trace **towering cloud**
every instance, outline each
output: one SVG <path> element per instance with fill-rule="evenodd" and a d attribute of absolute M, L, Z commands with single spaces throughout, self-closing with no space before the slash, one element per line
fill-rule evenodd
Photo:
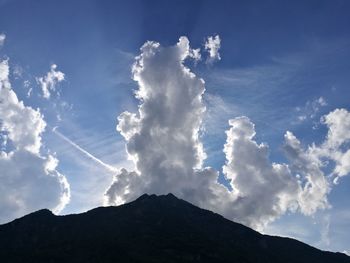
<path fill-rule="evenodd" d="M 314 214 L 317 210 L 329 207 L 327 196 L 331 189 L 332 184 L 326 177 L 323 171 L 324 166 L 323 157 L 338 162 L 335 172 L 340 176 L 349 171 L 348 152 L 342 152 L 339 158 L 340 146 L 349 139 L 346 132 L 349 113 L 345 110 L 337 110 L 324 117 L 324 123 L 330 128 L 326 141 L 320 146 L 314 145 L 304 148 L 296 137 L 290 132 L 286 132 L 284 148 L 289 164 L 272 163 L 269 159 L 269 150 L 267 144 L 260 144 L 255 141 L 255 126 L 247 117 L 238 117 L 229 121 L 230 128 L 227 132 L 227 141 L 224 147 L 226 162 L 223 168 L 224 175 L 229 179 L 232 190 L 218 183 L 218 172 L 209 167 L 202 167 L 206 157 L 199 134 L 205 109 L 202 99 L 205 89 L 203 80 L 199 78 L 184 64 L 185 59 L 198 59 L 198 52 L 191 49 L 187 37 L 181 37 L 175 46 L 163 47 L 157 42 L 146 42 L 141 49 L 141 54 L 137 57 L 132 70 L 134 80 L 138 83 L 138 89 L 135 94 L 140 103 L 137 113 L 124 112 L 118 118 L 117 129 L 126 140 L 126 149 L 135 166 L 135 171 L 122 170 L 114 178 L 112 183 L 105 194 L 107 204 L 119 204 L 133 199 L 143 193 L 163 194 L 171 192 L 202 207 L 208 208 L 223 214 L 228 217 L 260 230 L 267 224 L 288 211 L 299 211 L 307 215 Z M 208 38 L 208 46 L 216 50 L 209 56 L 214 57 L 220 44 L 220 37 Z M 213 41 L 217 43 L 215 48 Z"/>
<path fill-rule="evenodd" d="M 203 113 L 205 109 L 201 99 L 204 91 L 204 81 L 198 78 L 183 65 L 184 60 L 192 55 L 193 51 L 189 46 L 189 40 L 183 36 L 175 46 L 165 48 L 154 42 L 146 42 L 141 49 L 141 55 L 137 57 L 132 71 L 134 80 L 138 82 L 139 88 L 136 93 L 136 97 L 140 100 L 139 113 L 124 112 L 119 116 L 117 129 L 127 140 L 127 152 L 136 164 L 136 172 L 128 173 L 124 170 L 115 179 L 114 185 L 125 185 L 124 191 L 112 191 L 116 186 L 111 187 L 107 192 L 107 196 L 112 200 L 128 200 L 144 192 L 164 193 L 173 191 L 179 194 L 189 195 L 192 190 L 188 189 L 194 186 L 193 179 L 194 169 L 202 166 L 205 155 L 198 135 Z"/>
<path fill-rule="evenodd" d="M 261 228 L 266 224 L 287 211 L 288 209 L 295 210 L 298 204 L 297 197 L 300 187 L 297 181 L 286 164 L 282 164 L 270 163 L 268 156 L 268 146 L 264 144 L 258 144 L 254 141 L 255 131 L 254 124 L 246 117 L 238 117 L 229 121 L 231 128 L 226 132 L 227 136 L 227 141 L 224 147 L 224 151 L 227 159 L 226 165 L 223 167 L 223 171 L 227 178 L 231 180 L 231 185 L 237 198 L 232 206 L 233 216 L 236 220 L 257 228 Z"/>
<path fill-rule="evenodd" d="M 217 173 L 209 168 L 203 169 L 202 167 L 205 156 L 202 144 L 199 139 L 199 130 L 201 126 L 202 116 L 205 110 L 202 100 L 202 96 L 204 92 L 204 81 L 196 76 L 184 64 L 185 59 L 195 57 L 186 37 L 181 37 L 175 46 L 163 47 L 158 43 L 152 42 L 145 43 L 141 49 L 141 55 L 137 57 L 132 71 L 134 80 L 138 82 L 139 88 L 136 92 L 136 97 L 141 101 L 138 113 L 123 112 L 119 117 L 117 129 L 125 138 L 127 142 L 127 151 L 130 157 L 135 163 L 136 171 L 130 172 L 123 169 L 120 174 L 116 175 L 113 183 L 106 193 L 108 203 L 116 204 L 130 200 L 145 192 L 159 194 L 172 192 L 184 198 L 207 205 L 211 202 L 220 202 L 221 193 L 228 194 L 228 190 L 220 184 L 216 183 Z"/>
<path fill-rule="evenodd" d="M 12 89 L 9 80 L 9 69 L 8 60 L 0 61 L 0 140 L 1 144 L 0 155 L 0 191 L 1 195 L 0 202 L 1 215 L 0 220 L 1 223 L 37 209 L 48 208 L 58 212 L 62 209 L 69 200 L 70 194 L 69 189 L 69 185 L 65 177 L 56 170 L 58 161 L 53 155 L 41 153 L 41 135 L 45 128 L 46 124 L 40 111 L 24 105 L 22 101 L 19 101 L 16 94 Z"/>

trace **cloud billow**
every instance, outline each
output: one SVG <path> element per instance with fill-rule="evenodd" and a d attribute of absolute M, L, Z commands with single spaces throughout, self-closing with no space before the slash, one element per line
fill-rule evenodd
<path fill-rule="evenodd" d="M 56 169 L 59 161 L 51 154 L 45 154 L 41 152 L 42 145 L 41 136 L 45 129 L 46 124 L 40 111 L 24 105 L 18 98 L 11 86 L 9 79 L 9 70 L 8 60 L 0 61 L 0 140 L 1 144 L 0 155 L 0 208 L 2 212 L 0 216 L 0 223 L 2 223 L 38 209 L 47 208 L 51 209 L 56 213 L 62 210 L 69 201 L 70 195 L 69 185 L 65 176 L 59 173 Z"/>
<path fill-rule="evenodd" d="M 335 125 L 339 123 L 332 117 L 335 111 L 326 116 L 324 122 L 331 132 L 328 136 L 325 143 L 319 146 L 314 145 L 304 149 L 296 137 L 290 132 L 286 132 L 284 148 L 289 164 L 272 163 L 269 159 L 269 150 L 267 144 L 259 144 L 254 140 L 255 132 L 254 124 L 246 117 L 239 117 L 229 120 L 230 128 L 227 132 L 227 141 L 224 147 L 226 162 L 223 168 L 223 173 L 230 182 L 232 191 L 218 182 L 218 172 L 212 168 L 202 166 L 206 156 L 199 135 L 205 111 L 203 96 L 205 89 L 204 80 L 196 76 L 183 62 L 187 59 L 199 60 L 199 50 L 191 49 L 187 37 L 181 37 L 175 46 L 164 47 L 156 42 L 147 41 L 142 47 L 140 55 L 136 57 L 132 70 L 133 79 L 139 84 L 135 94 L 140 103 L 137 113 L 124 112 L 119 115 L 117 129 L 126 140 L 126 150 L 135 167 L 134 172 L 123 169 L 116 175 L 105 194 L 106 204 L 115 205 L 130 201 L 144 193 L 165 194 L 171 192 L 202 207 L 218 212 L 229 218 L 261 230 L 268 224 L 288 211 L 298 211 L 307 215 L 313 214 L 319 209 L 329 208 L 327 197 L 333 183 L 324 175 L 322 158 L 328 158 L 338 164 L 338 176 L 344 176 L 344 172 L 349 170 L 348 152 L 340 152 L 339 141 L 336 149 L 326 145 L 334 144 L 332 136 Z M 340 131 L 343 126 L 335 128 Z M 217 53 L 220 45 L 216 45 Z"/>
<path fill-rule="evenodd" d="M 0 49 L 4 44 L 6 39 L 6 35 L 2 33 L 0 35 Z"/>
<path fill-rule="evenodd" d="M 119 116 L 117 129 L 125 138 L 127 142 L 126 148 L 130 158 L 135 161 L 136 172 L 127 172 L 124 168 L 114 179 L 113 183 L 106 193 L 108 203 L 113 204 L 130 200 L 145 192 L 161 194 L 172 192 L 184 198 L 201 203 L 210 197 L 215 201 L 215 196 L 221 193 L 229 193 L 227 189 L 216 182 L 218 174 L 212 168 L 202 169 L 203 163 L 206 156 L 199 138 L 199 133 L 205 108 L 202 100 L 202 96 L 205 90 L 203 80 L 199 78 L 184 65 L 184 60 L 192 57 L 193 52 L 186 37 L 181 37 L 176 45 L 171 47 L 162 47 L 159 43 L 151 42 L 146 42 L 141 49 L 141 55 L 137 57 L 132 71 L 134 80 L 138 82 L 139 88 L 136 92 L 136 96 L 140 101 L 138 114 L 125 112 Z"/>
<path fill-rule="evenodd" d="M 226 132 L 227 136 L 227 141 L 224 147 L 224 151 L 227 161 L 223 168 L 224 175 L 230 180 L 233 191 L 232 195 L 236 195 L 235 201 L 232 205 L 230 212 L 235 219 L 241 222 L 256 228 L 262 228 L 264 225 L 273 220 L 288 210 L 295 210 L 297 205 L 296 194 L 299 190 L 299 185 L 286 164 L 270 163 L 268 153 L 268 146 L 265 144 L 259 144 L 254 141 L 255 131 L 254 124 L 246 117 L 238 117 L 229 121 L 231 128 Z"/>
<path fill-rule="evenodd" d="M 219 50 L 221 46 L 221 40 L 218 34 L 214 37 L 212 36 L 208 37 L 206 41 L 204 46 L 205 48 L 205 50 L 207 50 L 209 54 L 207 61 L 207 63 L 211 63 L 217 60 L 221 60 L 221 56 L 220 55 Z"/>
<path fill-rule="evenodd" d="M 51 95 L 52 92 L 56 92 L 56 85 L 64 80 L 65 76 L 65 74 L 57 69 L 57 65 L 56 64 L 52 64 L 50 68 L 50 71 L 43 77 L 36 78 L 38 84 L 40 84 L 41 89 L 43 98 L 48 99 L 50 99 Z"/>

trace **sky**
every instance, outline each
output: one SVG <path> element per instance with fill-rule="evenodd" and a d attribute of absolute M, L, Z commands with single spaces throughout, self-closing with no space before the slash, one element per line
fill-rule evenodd
<path fill-rule="evenodd" d="M 101 205 L 117 205 L 133 200 L 143 193 L 166 194 L 170 192 L 201 207 L 215 211 L 232 220 L 242 223 L 266 234 L 292 237 L 322 249 L 349 253 L 350 207 L 348 201 L 350 197 L 350 30 L 350 3 L 346 1 L 180 1 L 108 1 L 41 1 L 0 0 L 0 223 L 5 223 L 41 208 L 49 208 L 57 214 L 79 213 Z"/>

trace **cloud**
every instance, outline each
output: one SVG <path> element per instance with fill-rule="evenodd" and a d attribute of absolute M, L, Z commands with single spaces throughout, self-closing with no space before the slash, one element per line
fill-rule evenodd
<path fill-rule="evenodd" d="M 317 115 L 322 107 L 328 106 L 326 100 L 322 97 L 320 97 L 311 101 L 307 101 L 305 106 L 301 108 L 302 107 L 297 107 L 296 110 L 298 113 L 297 119 L 301 122 L 306 120 L 309 119 L 314 119 Z"/>
<path fill-rule="evenodd" d="M 329 248 L 329 247 L 331 243 L 330 234 L 331 218 L 329 214 L 327 214 L 322 217 L 321 218 L 321 238 L 320 242 L 324 247 Z"/>
<path fill-rule="evenodd" d="M 206 108 L 206 112 L 203 119 L 203 129 L 206 135 L 215 135 L 222 134 L 227 127 L 227 119 L 231 117 L 231 116 L 235 116 L 239 115 L 240 111 L 237 105 L 228 102 L 223 98 L 217 95 L 211 94 L 206 92 L 203 97 Z"/>
<path fill-rule="evenodd" d="M 113 183 L 106 192 L 107 204 L 118 204 L 131 200 L 144 192 L 161 194 L 172 192 L 183 198 L 207 206 L 212 203 L 213 207 L 221 207 L 220 201 L 223 194 L 230 200 L 228 189 L 216 182 L 218 173 L 210 168 L 202 168 L 203 162 L 206 156 L 199 138 L 199 133 L 202 122 L 202 116 L 205 110 L 202 98 L 204 91 L 204 81 L 191 72 L 184 64 L 184 60 L 191 57 L 192 50 L 186 37 L 181 37 L 175 46 L 163 47 L 157 42 L 146 42 L 141 49 L 141 54 L 137 57 L 132 70 L 134 80 L 138 82 L 139 88 L 136 92 L 136 96 L 140 101 L 138 113 L 123 112 L 118 118 L 117 130 L 122 134 L 127 142 L 126 147 L 130 159 L 134 161 L 136 170 L 131 172 L 124 169 L 115 177 Z"/>
<path fill-rule="evenodd" d="M 63 168 L 69 167 L 69 174 L 67 174 L 72 191 L 70 202 L 60 214 L 65 214 L 74 213 L 78 211 L 85 211 L 103 205 L 106 186 L 110 184 L 112 176 L 116 173 L 117 167 L 126 167 L 131 170 L 133 169 L 133 164 L 127 160 L 127 156 L 124 145 L 125 144 L 113 130 L 105 129 L 96 131 L 96 127 L 81 127 L 81 123 L 74 121 L 69 118 L 65 118 L 64 122 L 53 133 L 51 128 L 45 134 L 46 143 L 50 143 L 50 149 L 55 151 Z M 64 138 L 57 134 L 59 131 Z M 64 135 L 70 134 L 69 139 Z"/>
<path fill-rule="evenodd" d="M 306 158 L 309 158 L 313 165 L 318 167 L 318 169 L 326 168 L 331 171 L 329 178 L 333 178 L 333 183 L 337 184 L 340 177 L 347 176 L 350 172 L 350 151 L 349 147 L 350 137 L 349 133 L 350 125 L 350 112 L 345 109 L 336 109 L 321 117 L 321 124 L 326 125 L 328 131 L 325 140 L 321 144 L 317 145 L 313 144 L 307 148 Z"/>
<path fill-rule="evenodd" d="M 287 132 L 285 136 L 286 141 L 285 148 L 286 155 L 290 162 L 290 166 L 296 171 L 304 175 L 307 181 L 303 190 L 300 203 L 301 211 L 306 214 L 313 214 L 317 209 L 330 207 L 328 206 L 327 196 L 331 190 L 332 185 L 338 183 L 340 177 L 350 174 L 350 152 L 349 145 L 350 137 L 349 133 L 350 125 L 350 112 L 345 109 L 336 109 L 331 112 L 321 117 L 321 123 L 327 126 L 328 131 L 325 139 L 320 145 L 313 144 L 305 149 L 302 149 L 300 141 L 290 132 Z M 331 170 L 330 174 L 326 177 L 324 170 Z M 329 181 L 334 177 L 333 182 Z"/>
<path fill-rule="evenodd" d="M 0 152 L 0 191 L 2 195 L 0 202 L 0 208 L 2 212 L 0 218 L 1 223 L 32 211 L 44 208 L 52 209 L 56 213 L 60 212 L 69 201 L 70 194 L 69 185 L 65 177 L 56 170 L 59 161 L 53 155 L 41 153 L 42 144 L 41 135 L 45 131 L 46 124 L 40 111 L 24 105 L 22 101 L 19 101 L 16 94 L 12 89 L 9 80 L 9 69 L 8 60 L 0 61 L 0 133 L 3 135 L 2 148 Z"/>
<path fill-rule="evenodd" d="M 1 130 L 7 132 L 8 137 L 17 148 L 26 150 L 35 154 L 39 153 L 39 151 L 41 144 L 41 138 L 40 134 L 44 131 L 46 124 L 40 112 L 29 107 L 24 106 L 23 102 L 19 101 L 8 80 L 9 68 L 7 61 L 1 61 L 0 66 L 1 94 L 1 102 L 0 106 L 1 112 Z"/>
<path fill-rule="evenodd" d="M 293 205 L 286 195 L 294 193 L 298 186 L 297 181 L 293 181 L 286 165 L 269 165 L 267 161 L 266 150 L 264 146 L 259 146 L 251 141 L 247 140 L 247 146 L 252 145 L 257 147 L 250 152 L 258 151 L 255 156 L 265 165 L 255 174 L 251 174 L 250 179 L 254 178 L 259 173 L 276 185 L 269 187 L 268 182 L 264 185 L 257 182 L 255 187 L 262 187 L 259 191 L 248 193 L 255 185 L 249 178 L 244 185 L 244 177 L 240 174 L 241 184 L 230 175 L 235 182 L 234 187 L 235 191 L 230 192 L 227 188 L 217 182 L 218 172 L 209 167 L 203 167 L 203 162 L 206 156 L 199 135 L 205 109 L 203 101 L 204 87 L 204 81 L 193 74 L 183 63 L 186 58 L 190 57 L 191 51 L 187 38 L 181 37 L 177 45 L 169 47 L 163 47 L 157 42 L 147 42 L 141 49 L 141 55 L 137 57 L 133 69 L 133 76 L 139 85 L 136 95 L 140 102 L 138 113 L 123 112 L 118 118 L 117 130 L 122 134 L 127 142 L 126 146 L 130 159 L 134 161 L 137 170 L 130 172 L 123 168 L 115 177 L 112 184 L 106 192 L 106 204 L 118 204 L 131 200 L 144 192 L 161 194 L 172 192 L 179 196 L 202 206 L 221 213 L 240 222 L 256 227 L 261 226 L 260 222 L 269 221 Z M 248 125 L 252 125 L 247 118 L 237 120 Z M 262 199 L 264 191 L 266 198 L 264 207 L 259 203 Z M 230 155 L 230 146 L 226 144 L 226 154 Z M 228 176 L 230 167 L 234 164 L 229 162 L 226 171 Z M 280 200 L 276 200 L 275 193 L 280 194 Z M 242 166 L 242 175 L 247 173 Z M 252 165 L 257 165 L 253 160 Z M 233 138 L 230 133 L 229 139 Z"/>
<path fill-rule="evenodd" d="M 321 120 L 328 128 L 327 138 L 321 147 L 315 149 L 316 154 L 318 154 L 319 158 L 327 158 L 332 160 L 336 164 L 332 173 L 335 177 L 333 182 L 338 183 L 339 177 L 341 177 L 350 174 L 350 150 L 349 148 L 350 136 L 349 132 L 350 128 L 350 112 L 345 109 L 337 109 L 324 116 L 323 116 Z"/>
<path fill-rule="evenodd" d="M 44 77 L 40 77 L 36 79 L 38 83 L 39 83 L 42 90 L 43 97 L 46 99 L 49 99 L 51 95 L 51 92 L 55 92 L 57 83 L 58 83 L 64 80 L 65 76 L 63 72 L 56 70 L 57 69 L 57 65 L 52 63 L 50 71 Z"/>
<path fill-rule="evenodd" d="M 199 136 L 206 108 L 203 99 L 205 89 L 203 80 L 195 75 L 183 62 L 187 59 L 193 59 L 193 52 L 186 37 L 181 37 L 176 45 L 165 48 L 156 42 L 148 41 L 142 46 L 140 55 L 136 57 L 132 70 L 133 79 L 139 84 L 134 96 L 140 101 L 137 113 L 125 112 L 119 115 L 117 129 L 126 141 L 126 149 L 130 160 L 134 161 L 135 171 L 122 170 L 114 176 L 112 183 L 105 193 L 106 204 L 115 205 L 129 201 L 144 193 L 164 194 L 171 192 L 202 207 L 216 211 L 231 219 L 260 230 L 268 224 L 288 211 L 294 212 L 299 211 L 308 216 L 318 211 L 329 207 L 327 196 L 331 189 L 331 183 L 323 172 L 324 164 L 321 153 L 330 142 L 324 143 L 318 146 L 314 144 L 305 148 L 291 132 L 286 132 L 285 136 L 284 151 L 289 163 L 274 163 L 269 160 L 269 149 L 267 145 L 255 141 L 255 126 L 248 117 L 239 117 L 229 120 L 230 129 L 226 131 L 227 139 L 224 150 L 227 159 L 222 171 L 230 182 L 232 190 L 218 183 L 218 172 L 212 168 L 203 166 L 206 156 Z M 337 110 L 325 116 L 323 122 L 329 127 L 329 133 L 325 141 L 333 141 L 332 136 L 336 128 L 337 137 L 342 136 L 347 138 L 345 116 Z"/>
<path fill-rule="evenodd" d="M 1 35 L 0 33 L 0 47 L 4 45 L 6 39 L 6 35 L 2 33 Z"/>
<path fill-rule="evenodd" d="M 290 167 L 299 177 L 302 189 L 298 194 L 298 201 L 301 212 L 307 215 L 310 215 L 314 213 L 319 209 L 324 209 L 328 207 L 327 195 L 330 190 L 329 184 L 322 170 L 322 163 L 313 153 L 313 149 L 309 147 L 307 150 L 304 150 L 299 140 L 291 132 L 287 131 L 285 135 L 285 140 L 284 151 L 290 163 Z"/>
<path fill-rule="evenodd" d="M 334 173 L 341 177 L 342 176 L 344 176 L 350 173 L 350 150 L 345 151 L 347 152 L 336 152 L 334 155 L 334 159 L 336 162 L 336 166 L 334 170 Z"/>
<path fill-rule="evenodd" d="M 350 132 L 349 134 L 350 126 L 350 112 L 345 109 L 336 109 L 323 117 L 322 119 L 323 123 L 327 125 L 328 127 L 327 141 L 325 143 L 325 147 L 326 147 L 330 149 L 334 149 L 338 148 L 342 145 L 350 140 Z"/>
<path fill-rule="evenodd" d="M 207 50 L 209 54 L 209 56 L 207 62 L 212 62 L 217 60 L 221 60 L 219 50 L 221 46 L 221 40 L 218 34 L 214 37 L 212 36 L 208 37 L 205 43 L 205 50 Z"/>
<path fill-rule="evenodd" d="M 52 131 L 62 139 L 72 146 L 77 150 L 86 156 L 97 164 L 101 165 L 103 167 L 108 171 L 113 173 L 117 171 L 117 169 L 112 166 L 107 164 L 90 153 L 74 142 L 61 133 L 57 130 L 57 127 L 55 127 Z"/>
<path fill-rule="evenodd" d="M 238 117 L 229 121 L 231 128 L 226 132 L 227 136 L 227 140 L 224 149 L 227 161 L 223 168 L 224 175 L 231 181 L 231 185 L 237 196 L 237 198 L 232 208 L 235 220 L 260 229 L 266 224 L 283 214 L 288 210 L 295 211 L 298 205 L 297 200 L 297 194 L 300 190 L 300 186 L 287 165 L 283 164 L 270 163 L 268 156 L 268 146 L 265 144 L 258 144 L 254 141 L 255 131 L 254 124 L 246 117 Z"/>
<path fill-rule="evenodd" d="M 343 176 L 349 174 L 349 151 L 347 143 L 350 138 L 346 131 L 350 122 L 350 112 L 344 109 L 337 109 L 322 117 L 323 123 L 327 125 L 328 133 L 325 140 L 320 145 L 312 144 L 304 148 L 301 143 L 291 131 L 285 132 L 283 149 L 288 161 L 287 164 L 271 163 L 268 159 L 268 146 L 264 144 L 258 144 L 254 141 L 255 131 L 254 124 L 246 117 L 239 117 L 228 121 L 232 128 L 227 132 L 227 141 L 224 148 L 227 161 L 222 170 L 231 183 L 232 188 L 236 191 L 237 197 L 233 207 L 233 218 L 243 223 L 259 229 L 288 211 L 299 211 L 303 214 L 309 216 L 314 214 L 318 211 L 330 208 L 328 197 L 334 184 L 331 179 L 325 172 L 332 166 L 332 162 L 336 164 L 333 173 L 337 176 Z"/>

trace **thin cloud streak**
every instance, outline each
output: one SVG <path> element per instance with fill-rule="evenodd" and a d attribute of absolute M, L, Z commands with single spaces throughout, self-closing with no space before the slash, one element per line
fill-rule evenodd
<path fill-rule="evenodd" d="M 113 173 L 114 173 L 120 170 L 108 164 L 107 164 L 90 153 L 81 147 L 77 144 L 61 133 L 57 130 L 57 126 L 52 129 L 52 132 L 68 143 L 76 149 L 91 159 L 105 168 L 109 171 Z"/>

